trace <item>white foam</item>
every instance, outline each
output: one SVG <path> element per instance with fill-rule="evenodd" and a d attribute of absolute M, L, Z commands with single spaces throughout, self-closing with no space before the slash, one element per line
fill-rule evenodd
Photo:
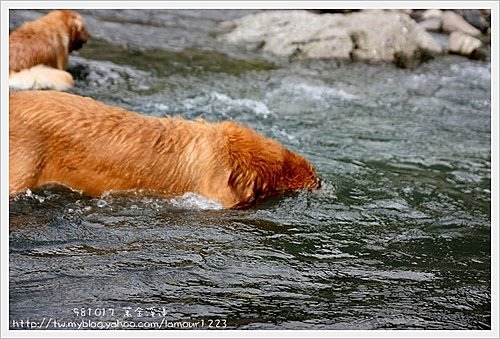
<path fill-rule="evenodd" d="M 263 102 L 246 98 L 237 98 L 235 99 L 225 94 L 214 91 L 207 95 L 199 96 L 194 98 L 186 99 L 183 103 L 184 108 L 189 110 L 192 109 L 201 109 L 205 111 L 211 111 L 223 114 L 225 114 L 233 110 L 247 110 L 252 112 L 256 115 L 265 118 L 272 114 L 272 112 L 267 105 Z"/>
<path fill-rule="evenodd" d="M 33 193 L 28 187 L 25 192 L 25 195 L 26 197 L 34 199 L 42 203 L 44 202 L 46 198 Z"/>
<path fill-rule="evenodd" d="M 356 96 L 343 90 L 325 86 L 320 86 L 307 84 L 303 83 L 298 83 L 300 84 L 295 84 L 290 87 L 294 92 L 298 92 L 299 94 L 307 96 L 307 98 L 312 99 L 318 100 L 327 97 L 337 98 L 345 100 L 351 100 L 356 98 Z"/>
<path fill-rule="evenodd" d="M 272 113 L 266 104 L 260 101 L 252 100 L 253 99 L 244 98 L 234 99 L 224 94 L 216 92 L 211 93 L 212 98 L 217 100 L 229 106 L 239 108 L 246 108 L 250 110 L 259 115 L 266 117 Z"/>
<path fill-rule="evenodd" d="M 101 208 L 105 207 L 108 203 L 104 200 L 100 199 L 101 200 L 98 200 L 96 204 L 97 206 L 97 207 Z"/>
<path fill-rule="evenodd" d="M 290 141 L 294 141 L 296 140 L 296 136 L 290 134 L 285 131 L 287 130 L 279 128 L 277 125 L 273 125 L 271 128 L 271 130 L 274 134 L 282 136 L 286 138 Z"/>
<path fill-rule="evenodd" d="M 197 194 L 189 192 L 179 197 L 174 198 L 169 201 L 174 207 L 183 208 L 197 209 L 206 210 L 218 210 L 223 209 L 223 206 L 218 202 L 207 198 Z"/>
<path fill-rule="evenodd" d="M 154 107 L 160 111 L 163 111 L 167 112 L 171 110 L 172 110 L 172 106 L 171 108 L 169 105 L 162 103 L 156 103 L 155 102 Z"/>

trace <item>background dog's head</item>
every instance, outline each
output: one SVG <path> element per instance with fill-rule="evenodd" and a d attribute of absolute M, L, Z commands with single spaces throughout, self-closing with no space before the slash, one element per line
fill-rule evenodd
<path fill-rule="evenodd" d="M 88 40 L 90 36 L 85 24 L 85 22 L 82 16 L 76 12 L 71 10 L 63 10 L 59 11 L 65 23 L 68 30 L 69 36 L 69 52 L 80 49 Z"/>

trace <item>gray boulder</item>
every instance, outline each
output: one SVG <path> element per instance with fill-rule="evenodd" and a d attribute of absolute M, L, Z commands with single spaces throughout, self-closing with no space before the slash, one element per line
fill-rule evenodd
<path fill-rule="evenodd" d="M 476 37 L 481 35 L 481 31 L 470 24 L 458 14 L 452 11 L 444 11 L 442 18 L 442 28 L 443 32 L 447 33 L 451 33 L 456 31 L 460 31 L 467 34 L 472 36 L 476 36 Z"/>
<path fill-rule="evenodd" d="M 328 58 L 362 60 L 373 62 L 392 62 L 404 67 L 412 67 L 420 63 L 423 59 L 442 52 L 441 47 L 428 33 L 406 14 L 377 10 L 370 10 L 346 14 L 316 14 L 303 10 L 280 10 L 256 13 L 231 21 L 221 24 L 230 32 L 220 37 L 228 42 L 246 46 L 253 49 L 259 48 L 266 52 L 287 57 L 296 57 L 301 59 L 312 58 Z"/>

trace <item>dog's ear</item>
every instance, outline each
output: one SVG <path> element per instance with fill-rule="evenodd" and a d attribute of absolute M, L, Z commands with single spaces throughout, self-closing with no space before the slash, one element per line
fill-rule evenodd
<path fill-rule="evenodd" d="M 248 207 L 255 204 L 259 197 L 265 192 L 266 184 L 263 179 L 259 174 L 259 173 L 250 167 L 244 166 L 240 163 L 234 163 L 228 181 L 229 186 L 237 197 L 239 203 L 233 207 L 238 208 Z"/>
<path fill-rule="evenodd" d="M 285 192 L 286 191 L 291 191 L 304 188 L 308 188 L 310 189 L 319 187 L 319 181 L 315 170 L 309 162 L 299 155 L 285 149 L 282 172 L 278 186 L 278 190 Z"/>
<path fill-rule="evenodd" d="M 282 152 L 282 148 L 278 144 L 263 137 L 252 130 L 231 122 L 226 122 L 223 127 L 226 140 L 227 159 L 230 169 L 230 174 L 228 180 L 228 185 L 236 196 L 239 202 L 236 207 L 247 207 L 252 205 L 259 200 L 269 195 L 273 192 L 277 176 L 281 170 L 282 162 L 281 156 Z"/>

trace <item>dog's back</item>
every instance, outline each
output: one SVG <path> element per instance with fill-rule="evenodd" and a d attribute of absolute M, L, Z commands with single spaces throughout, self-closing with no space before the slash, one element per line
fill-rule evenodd
<path fill-rule="evenodd" d="M 138 188 L 149 189 L 157 191 L 169 191 L 173 194 L 181 193 L 195 186 L 199 173 L 195 173 L 197 162 L 211 152 L 202 148 L 215 146 L 204 141 L 209 135 L 209 125 L 177 119 L 162 119 L 144 116 L 116 107 L 107 106 L 91 99 L 59 92 L 46 91 L 45 92 L 19 92 L 10 94 L 10 133 L 11 183 L 11 191 L 35 186 L 39 183 L 60 182 L 93 195 L 98 195 L 107 190 L 128 190 Z M 25 173 L 36 173 L 27 178 Z"/>

